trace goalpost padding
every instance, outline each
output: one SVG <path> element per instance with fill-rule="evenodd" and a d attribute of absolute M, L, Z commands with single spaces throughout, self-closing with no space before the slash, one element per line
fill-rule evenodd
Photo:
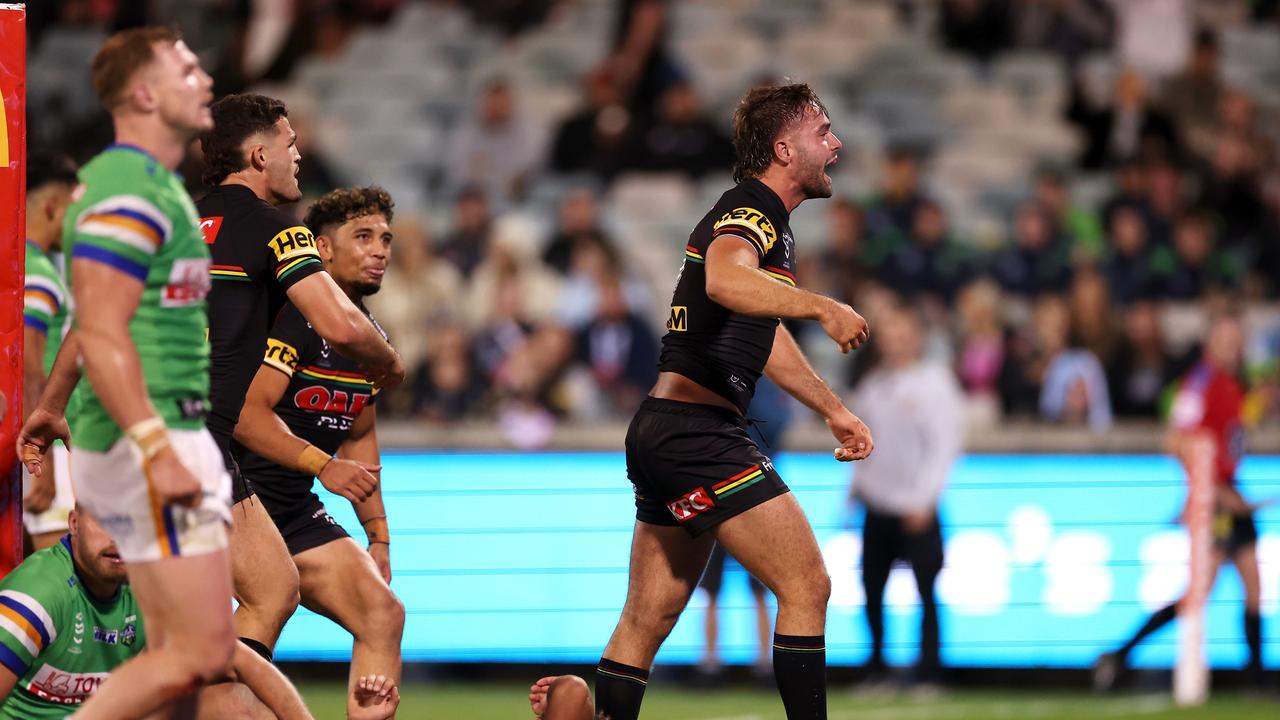
<path fill-rule="evenodd" d="M 6 574 L 22 560 L 22 477 L 15 450 L 15 443 L 22 417 L 23 288 L 24 284 L 26 146 L 25 125 L 26 39 L 24 6 L 19 4 L 0 4 L 0 354 L 0 390 L 6 408 L 0 424 L 0 575 Z"/>
<path fill-rule="evenodd" d="M 1214 580 L 1212 562 L 1213 540 L 1212 536 L 1215 450 L 1215 441 L 1203 432 L 1186 433 L 1179 441 L 1185 444 L 1183 456 L 1188 479 L 1188 495 L 1185 519 L 1189 537 L 1189 578 L 1187 591 L 1178 609 L 1178 652 L 1173 681 L 1173 694 L 1175 703 L 1182 706 L 1201 705 L 1207 700 L 1209 692 L 1209 675 L 1206 659 L 1205 604 Z"/>

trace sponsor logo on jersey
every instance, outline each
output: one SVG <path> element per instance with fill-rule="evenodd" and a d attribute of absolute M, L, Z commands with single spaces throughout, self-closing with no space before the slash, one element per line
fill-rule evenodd
<path fill-rule="evenodd" d="M 334 390 L 318 385 L 312 385 L 298 390 L 294 396 L 294 405 L 300 409 L 316 412 L 325 412 L 351 416 L 357 416 L 368 403 L 372 395 L 367 393 L 359 393 L 340 390 Z"/>
<path fill-rule="evenodd" d="M 667 503 L 668 509 L 679 522 L 684 522 L 710 509 L 715 506 L 715 502 L 704 488 L 700 487 L 695 490 L 674 501 Z"/>
<path fill-rule="evenodd" d="M 287 260 L 307 255 L 318 256 L 315 246 L 314 237 L 310 230 L 304 226 L 299 225 L 291 227 L 280 232 L 271 239 L 268 244 L 273 252 L 277 262 L 283 262 Z"/>
<path fill-rule="evenodd" d="M 98 642 L 110 645 L 115 645 L 119 644 L 119 631 L 114 629 L 104 629 L 95 625 L 93 631 L 93 639 Z"/>
<path fill-rule="evenodd" d="M 161 307 L 181 307 L 196 304 L 204 300 L 211 288 L 210 265 L 208 258 L 186 258 L 174 260 L 168 281 L 162 292 Z"/>
<path fill-rule="evenodd" d="M 120 643 L 127 647 L 131 647 L 137 639 L 137 632 L 136 625 L 132 622 L 128 622 L 120 633 Z M 134 619 L 131 617 L 125 619 L 128 621 Z"/>
<path fill-rule="evenodd" d="M 766 255 L 771 250 L 777 239 L 777 233 L 771 222 L 767 219 L 763 213 L 752 208 L 741 207 L 724 214 L 721 218 L 713 227 L 713 232 L 727 226 L 745 227 L 754 232 L 756 241 Z"/>
<path fill-rule="evenodd" d="M 211 245 L 215 243 L 217 237 L 224 217 L 218 216 L 200 218 L 199 225 L 204 241 L 207 245 Z"/>
<path fill-rule="evenodd" d="M 33 695 L 43 700 L 59 704 L 76 705 L 83 703 L 101 685 L 110 673 L 80 673 L 66 671 L 45 663 L 32 678 L 26 689 Z"/>
<path fill-rule="evenodd" d="M 296 366 L 299 358 L 298 351 L 292 346 L 280 340 L 269 337 L 267 341 L 267 349 L 265 354 L 264 361 L 290 374 Z"/>
<path fill-rule="evenodd" d="M 672 306 L 670 316 L 667 325 L 667 330 L 674 332 L 686 332 L 688 329 L 688 310 L 687 306 Z"/>

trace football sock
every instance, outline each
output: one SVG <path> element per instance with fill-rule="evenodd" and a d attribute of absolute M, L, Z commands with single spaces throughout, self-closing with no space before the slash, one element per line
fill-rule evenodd
<path fill-rule="evenodd" d="M 773 648 L 774 674 L 788 720 L 825 720 L 827 716 L 826 699 L 826 661 L 824 636 L 798 636 L 775 634 Z"/>
<path fill-rule="evenodd" d="M 648 671 L 612 661 L 602 657 L 596 670 L 595 706 L 597 713 L 614 720 L 637 720 L 649 675 Z"/>
<path fill-rule="evenodd" d="M 1176 618 L 1177 614 L 1177 604 L 1171 604 L 1154 613 L 1132 638 L 1120 648 L 1119 655 L 1125 656 L 1147 637 Z"/>
<path fill-rule="evenodd" d="M 239 641 L 247 646 L 256 653 L 269 662 L 273 662 L 273 653 L 265 644 L 251 638 L 244 637 L 240 637 Z"/>

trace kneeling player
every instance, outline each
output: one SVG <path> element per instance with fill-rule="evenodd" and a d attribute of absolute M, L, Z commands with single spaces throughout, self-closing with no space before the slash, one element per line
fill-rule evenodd
<path fill-rule="evenodd" d="M 400 644 L 404 621 L 403 606 L 390 589 L 389 534 L 380 488 L 363 500 L 349 489 L 351 478 L 380 470 L 375 428 L 375 388 L 360 365 L 334 352 L 290 303 L 281 312 L 268 340 L 265 360 L 251 383 L 234 436 L 250 450 L 239 464 L 282 535 L 298 568 L 302 605 L 336 621 L 354 635 L 349 706 L 355 703 L 356 678 L 375 673 L 385 675 L 398 685 L 400 673 Z M 357 306 L 363 307 L 363 298 L 378 291 L 390 256 L 392 200 L 385 191 L 374 187 L 336 190 L 314 203 L 304 222 L 316 233 L 316 245 L 327 271 Z M 329 515 L 311 487 L 315 479 L 351 500 L 370 542 L 366 553 Z"/>
<path fill-rule="evenodd" d="M 0 583 L 0 718 L 65 718 L 84 702 L 116 667 L 143 652 L 147 636 L 137 602 L 126 580 L 124 564 L 111 537 L 91 516 L 76 508 L 69 513 L 70 532 L 57 544 L 32 555 Z M 241 683 L 219 683 L 199 690 L 199 718 L 224 718 L 228 717 L 300 719 L 311 718 L 297 693 L 281 673 L 242 644 L 236 650 L 232 665 Z"/>

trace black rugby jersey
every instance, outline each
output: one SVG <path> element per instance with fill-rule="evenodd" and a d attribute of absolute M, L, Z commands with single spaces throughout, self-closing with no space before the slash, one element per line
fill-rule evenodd
<path fill-rule="evenodd" d="M 212 286 L 208 299 L 210 358 L 210 398 L 212 410 L 207 425 L 224 452 L 228 452 L 245 395 L 261 360 L 273 321 L 287 300 L 286 290 L 307 276 L 323 271 L 311 231 L 286 212 L 268 204 L 247 187 L 236 185 L 219 185 L 197 203 L 206 244 L 210 245 Z"/>
<path fill-rule="evenodd" d="M 364 408 L 374 404 L 377 391 L 359 364 L 340 355 L 316 332 L 291 302 L 284 307 L 267 340 L 265 353 L 259 352 L 260 363 L 290 377 L 289 385 L 274 410 L 294 434 L 332 456 L 349 436 L 355 420 Z M 309 474 L 278 465 L 246 449 L 238 459 L 242 474 L 252 482 L 257 494 L 267 502 L 269 509 L 294 506 L 309 496 L 314 478 Z M 368 316 L 385 340 L 386 334 L 374 319 Z"/>
<path fill-rule="evenodd" d="M 750 404 L 757 381 L 769 357 L 779 319 L 754 317 L 736 313 L 712 301 L 706 294 L 705 253 L 714 239 L 727 234 L 746 239 L 760 257 L 760 271 L 786 284 L 795 285 L 795 248 L 789 225 L 789 214 L 780 198 L 762 182 L 750 178 L 725 193 L 694 229 L 686 246 L 684 263 L 676 285 L 659 363 L 660 370 L 678 373 L 733 402 L 743 414 Z"/>

